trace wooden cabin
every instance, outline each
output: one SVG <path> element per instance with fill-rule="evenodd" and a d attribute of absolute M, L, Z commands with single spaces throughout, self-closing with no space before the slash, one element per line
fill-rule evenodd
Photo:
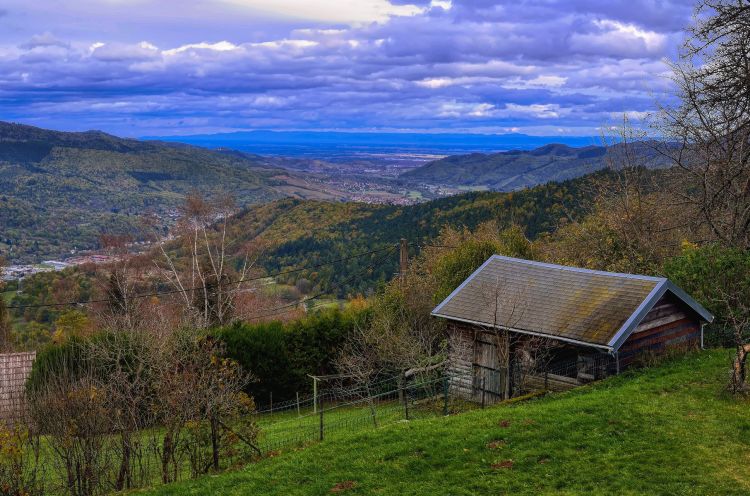
<path fill-rule="evenodd" d="M 540 388 L 555 390 L 567 388 L 618 373 L 628 367 L 666 352 L 702 347 L 704 324 L 713 321 L 713 316 L 680 288 L 665 278 L 590 270 L 493 255 L 433 310 L 432 315 L 449 321 L 449 375 L 455 392 L 469 398 L 491 402 Z"/>

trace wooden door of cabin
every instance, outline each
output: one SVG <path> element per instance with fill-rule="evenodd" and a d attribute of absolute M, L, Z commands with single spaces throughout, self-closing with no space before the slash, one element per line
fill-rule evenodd
<path fill-rule="evenodd" d="M 504 387 L 504 375 L 500 363 L 496 339 L 494 335 L 487 333 L 479 333 L 474 343 L 473 378 L 473 388 L 475 401 L 482 401 L 482 396 L 484 396 L 484 401 L 488 403 L 493 403 L 502 398 Z"/>

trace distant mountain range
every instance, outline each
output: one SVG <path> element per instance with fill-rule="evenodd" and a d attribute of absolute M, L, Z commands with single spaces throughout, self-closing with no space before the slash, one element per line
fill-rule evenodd
<path fill-rule="evenodd" d="M 77 133 L 52 131 L 24 125 L 0 122 L 0 255 L 17 260 L 37 260 L 44 257 L 58 256 L 74 248 L 82 249 L 95 247 L 98 235 L 104 232 L 123 234 L 136 230 L 139 215 L 150 212 L 164 217 L 182 202 L 185 194 L 195 190 L 209 196 L 230 193 L 243 205 L 290 196 L 305 198 L 334 198 L 309 184 L 300 176 L 292 176 L 266 159 L 245 153 L 211 150 L 183 144 L 124 139 L 96 131 Z"/>
<path fill-rule="evenodd" d="M 193 139 L 194 143 L 224 145 L 213 149 L 181 143 L 124 139 L 97 131 L 78 133 L 52 131 L 25 125 L 0 122 L 0 255 L 17 262 L 30 262 L 59 257 L 71 251 L 96 248 L 100 234 L 138 234 L 143 214 L 155 214 L 167 227 L 186 194 L 195 190 L 208 197 L 229 193 L 242 207 L 283 198 L 338 200 L 349 198 L 355 188 L 368 189 L 378 181 L 392 185 L 402 182 L 446 186 L 450 192 L 465 186 L 469 189 L 513 190 L 548 182 L 574 178 L 605 167 L 608 159 L 616 156 L 619 147 L 606 148 L 593 146 L 574 148 L 564 144 L 547 145 L 533 150 L 451 156 L 406 172 L 396 180 L 371 174 L 342 187 L 327 182 L 327 162 L 319 163 L 301 153 L 290 157 L 264 156 L 237 149 L 249 136 L 288 147 L 307 142 L 314 149 L 323 142 L 348 154 L 359 146 L 394 148 L 403 151 L 411 146 L 443 146 L 447 149 L 504 143 L 523 147 L 543 138 L 518 135 L 450 135 L 343 133 L 240 133 Z M 645 144 L 639 144 L 639 153 L 652 168 L 663 165 L 658 156 Z M 335 172 L 340 177 L 357 173 L 356 161 L 352 170 Z M 319 173 L 309 174 L 311 163 Z"/>
<path fill-rule="evenodd" d="M 609 147 L 597 146 L 588 146 L 580 148 L 573 148 L 564 144 L 550 144 L 529 151 L 517 150 L 490 154 L 476 153 L 451 156 L 431 162 L 402 174 L 399 179 L 439 185 L 463 186 L 475 188 L 480 187 L 501 191 L 512 191 L 552 181 L 560 181 L 575 178 L 611 166 L 634 165 L 624 160 L 626 152 L 633 155 L 637 164 L 650 168 L 666 167 L 669 163 L 656 149 L 653 143 L 639 142 L 628 145 L 617 144 Z"/>
<path fill-rule="evenodd" d="M 517 149 L 530 149 L 552 142 L 564 143 L 570 146 L 586 146 L 600 142 L 596 137 L 565 137 L 533 136 L 515 133 L 507 134 L 414 133 L 295 131 L 272 131 L 258 130 L 226 133 L 180 136 L 143 137 L 146 139 L 186 143 L 212 148 L 226 147 L 260 154 L 281 155 L 292 157 L 311 157 L 335 161 L 339 158 L 349 160 L 356 156 L 384 153 L 404 153 L 450 155 L 472 152 L 488 152 Z"/>

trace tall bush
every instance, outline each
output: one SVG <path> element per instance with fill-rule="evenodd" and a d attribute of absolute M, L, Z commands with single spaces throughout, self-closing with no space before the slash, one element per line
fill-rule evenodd
<path fill-rule="evenodd" d="M 227 356 L 235 360 L 246 369 L 252 370 L 255 381 L 247 385 L 247 390 L 259 404 L 269 403 L 271 392 L 275 402 L 293 398 L 296 392 L 308 392 L 312 386 L 308 374 L 329 374 L 335 372 L 334 361 L 347 335 L 358 325 L 363 325 L 369 317 L 369 310 L 360 307 L 343 310 L 329 309 L 316 312 L 302 319 L 286 323 L 272 322 L 251 324 L 239 322 L 216 331 L 216 335 L 224 342 Z"/>

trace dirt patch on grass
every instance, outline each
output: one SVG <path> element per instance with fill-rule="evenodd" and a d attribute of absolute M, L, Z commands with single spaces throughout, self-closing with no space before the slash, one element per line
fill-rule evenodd
<path fill-rule="evenodd" d="M 487 443 L 486 446 L 489 449 L 497 449 L 501 448 L 507 444 L 505 440 L 499 439 Z"/>
<path fill-rule="evenodd" d="M 347 491 L 356 487 L 356 482 L 354 481 L 349 480 L 338 483 L 331 488 L 330 493 L 336 494 L 341 493 Z"/>
<path fill-rule="evenodd" d="M 491 468 L 496 470 L 501 469 L 511 469 L 515 463 L 511 460 L 504 460 L 499 462 L 493 463 L 491 464 Z"/>

